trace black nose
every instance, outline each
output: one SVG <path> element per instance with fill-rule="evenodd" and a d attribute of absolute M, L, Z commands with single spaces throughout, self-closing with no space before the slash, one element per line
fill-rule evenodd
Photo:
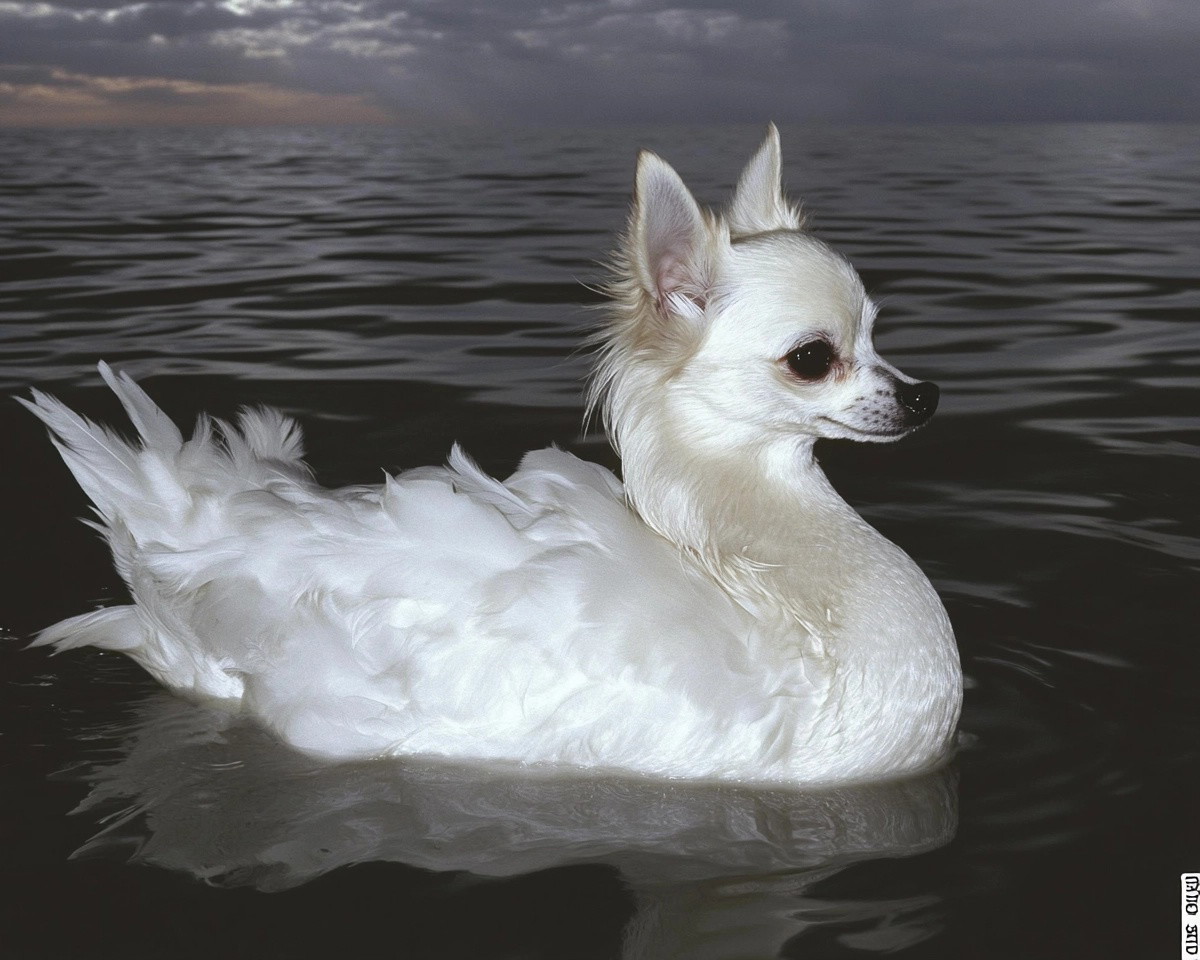
<path fill-rule="evenodd" d="M 931 382 L 921 382 L 914 384 L 900 384 L 897 389 L 897 396 L 900 402 L 911 414 L 911 421 L 914 425 L 923 423 L 931 417 L 937 408 L 940 390 L 937 385 Z"/>

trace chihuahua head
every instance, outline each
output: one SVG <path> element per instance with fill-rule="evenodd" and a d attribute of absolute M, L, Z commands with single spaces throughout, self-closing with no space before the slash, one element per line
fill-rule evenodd
<path fill-rule="evenodd" d="M 701 209 L 676 172 L 655 154 L 640 154 L 628 234 L 618 257 L 618 278 L 609 288 L 617 303 L 612 322 L 600 337 L 603 345 L 592 401 L 602 403 L 618 450 L 644 417 L 672 422 L 679 440 L 703 446 L 732 447 L 837 438 L 883 442 L 897 440 L 928 421 L 938 404 L 938 387 L 906 376 L 876 354 L 871 338 L 876 309 L 848 261 L 803 229 L 803 216 L 782 195 L 779 137 L 774 125 L 742 174 L 728 209 L 722 217 Z"/>

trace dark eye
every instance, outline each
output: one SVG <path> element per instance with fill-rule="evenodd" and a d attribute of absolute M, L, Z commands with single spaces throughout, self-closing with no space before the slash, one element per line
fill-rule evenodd
<path fill-rule="evenodd" d="M 832 347 L 823 340 L 814 340 L 802 345 L 787 355 L 785 359 L 791 371 L 803 380 L 819 380 L 828 374 L 835 357 Z"/>

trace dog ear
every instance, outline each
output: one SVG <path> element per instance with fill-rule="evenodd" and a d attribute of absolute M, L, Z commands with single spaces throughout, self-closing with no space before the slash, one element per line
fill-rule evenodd
<path fill-rule="evenodd" d="M 784 198 L 781 180 L 781 151 L 778 131 L 773 123 L 768 126 L 766 138 L 745 168 L 736 187 L 727 215 L 730 231 L 734 234 L 745 235 L 780 229 L 801 229 L 804 220 L 803 215 Z"/>
<path fill-rule="evenodd" d="M 630 234 L 630 261 L 635 273 L 644 290 L 651 296 L 663 317 L 677 316 L 695 322 L 701 318 L 710 292 L 714 273 L 713 257 L 715 248 L 713 230 L 691 193 L 672 167 L 652 152 L 639 153 Z"/>

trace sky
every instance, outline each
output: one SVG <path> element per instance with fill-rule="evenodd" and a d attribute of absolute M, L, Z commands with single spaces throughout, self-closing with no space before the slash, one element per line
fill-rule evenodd
<path fill-rule="evenodd" d="M 0 126 L 280 123 L 572 124 L 803 121 L 1200 121 L 1200 0 L 758 0 L 562 2 L 558 0 L 0 0 Z"/>

